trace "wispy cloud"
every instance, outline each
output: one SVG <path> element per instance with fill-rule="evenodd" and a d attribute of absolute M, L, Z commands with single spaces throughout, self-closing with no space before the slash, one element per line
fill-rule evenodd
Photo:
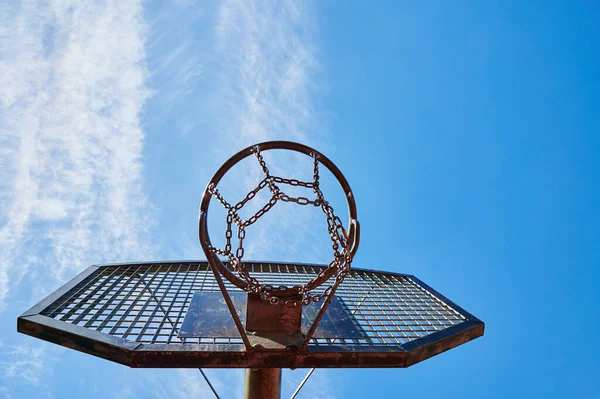
<path fill-rule="evenodd" d="M 85 267 L 99 262 L 150 258 L 152 251 L 148 233 L 151 220 L 149 213 L 150 205 L 142 191 L 142 148 L 144 137 L 139 124 L 140 113 L 147 98 L 144 40 L 146 32 L 140 1 L 22 1 L 18 5 L 0 5 L 0 117 L 0 311 L 14 322 L 13 310 L 6 312 L 7 305 L 16 303 L 23 307 L 37 300 Z M 9 335 L 2 351 L 0 376 L 12 380 L 11 384 L 44 385 L 41 376 L 53 373 L 48 366 L 49 358 L 41 343 L 33 345 L 31 339 L 21 336 Z"/>
<path fill-rule="evenodd" d="M 214 153 L 222 160 L 244 147 L 258 142 L 272 140 L 287 140 L 296 141 L 322 149 L 326 141 L 322 122 L 317 111 L 321 96 L 319 75 L 318 47 L 315 40 L 316 22 L 312 4 L 303 2 L 253 1 L 225 0 L 219 8 L 215 32 L 217 44 L 216 52 L 220 67 L 216 77 L 212 104 L 219 134 L 213 141 Z M 318 235 L 319 220 L 323 218 L 319 210 L 279 204 L 248 231 L 248 258 L 254 257 L 293 261 L 327 261 L 327 256 L 318 249 L 306 251 L 306 244 L 327 236 L 325 231 Z M 312 177 L 312 164 L 308 157 L 279 152 L 264 154 L 271 172 L 284 177 Z M 257 163 L 233 171 L 234 177 L 228 180 L 239 188 L 228 187 L 225 180 L 223 190 L 238 198 L 254 188 L 262 177 Z M 249 207 L 255 210 L 265 204 L 258 197 Z M 300 195 L 309 197 L 313 195 L 308 189 Z"/>
<path fill-rule="evenodd" d="M 197 369 L 182 369 L 180 370 L 155 370 L 151 373 L 145 373 L 141 375 L 140 370 L 129 370 L 120 377 L 120 390 L 107 393 L 119 399 L 140 398 L 140 397 L 161 399 L 198 397 L 203 398 L 210 398 L 215 397 Z M 209 376 L 210 380 L 220 397 L 224 398 L 243 397 L 243 370 L 204 370 Z"/>
<path fill-rule="evenodd" d="M 106 261 L 148 257 L 151 247 L 146 238 L 149 221 L 147 211 L 149 204 L 142 192 L 141 169 L 143 134 L 139 126 L 139 115 L 149 93 L 144 82 L 147 73 L 143 64 L 145 26 L 141 18 L 141 5 L 136 2 L 68 1 L 46 2 L 28 1 L 14 7 L 3 6 L 0 25 L 7 27 L 0 37 L 0 103 L 2 107 L 0 114 L 0 193 L 0 308 L 6 305 L 11 289 L 17 287 L 24 275 L 33 270 L 42 277 L 62 280 L 91 263 Z"/>
<path fill-rule="evenodd" d="M 285 138 L 310 143 L 319 143 L 319 124 L 315 114 L 317 83 L 314 78 L 319 68 L 314 39 L 315 21 L 309 4 L 301 2 L 224 0 L 218 11 L 218 19 L 216 27 L 217 51 L 222 66 L 217 89 L 218 105 L 224 118 L 220 126 L 225 132 L 224 137 L 238 149 L 256 142 L 279 138 Z"/>
<path fill-rule="evenodd" d="M 197 85 L 204 72 L 207 48 L 206 35 L 194 34 L 198 26 L 205 26 L 207 22 L 203 7 L 189 0 L 167 2 L 163 1 L 147 3 L 148 9 L 146 13 L 150 30 L 147 44 L 149 80 L 151 87 L 156 94 L 149 113 L 145 114 L 144 121 L 149 130 L 156 130 L 166 134 L 177 132 L 179 137 L 183 137 L 193 129 L 194 122 L 189 114 L 192 106 L 194 118 L 198 116 L 197 107 L 194 106 L 198 98 Z"/>
<path fill-rule="evenodd" d="M 4 355 L 0 362 L 0 381 L 6 382 L 11 379 L 23 382 L 28 385 L 47 389 L 41 389 L 47 395 L 48 381 L 42 378 L 52 373 L 49 366 L 51 361 L 47 356 L 41 344 L 33 342 L 26 342 L 19 345 L 4 345 L 0 343 L 0 347 Z M 6 385 L 5 396 L 10 397 L 11 396 Z"/>

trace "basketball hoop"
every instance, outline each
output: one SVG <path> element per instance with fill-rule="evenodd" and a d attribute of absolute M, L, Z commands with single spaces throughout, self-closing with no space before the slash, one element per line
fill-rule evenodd
<path fill-rule="evenodd" d="M 272 141 L 249 146 L 228 159 L 212 178 L 204 192 L 200 206 L 199 227 L 200 242 L 210 264 L 226 277 L 232 284 L 248 292 L 259 295 L 261 299 L 275 305 L 280 304 L 282 298 L 301 295 L 303 304 L 307 305 L 311 302 L 318 302 L 332 291 L 333 285 L 329 287 L 320 294 L 314 295 L 310 292 L 322 284 L 335 274 L 335 284 L 340 284 L 350 269 L 352 260 L 358 248 L 359 240 L 359 226 L 354 195 L 345 177 L 333 162 L 312 148 L 298 143 L 282 141 Z M 275 206 L 278 201 L 295 203 L 299 205 L 310 205 L 320 208 L 327 217 L 328 229 L 331 238 L 334 257 L 328 267 L 320 274 L 302 286 L 286 287 L 277 287 L 261 284 L 244 269 L 242 260 L 244 253 L 243 242 L 247 227 L 255 223 L 258 219 Z M 217 185 L 226 173 L 240 161 L 252 155 L 256 157 L 265 177 L 243 200 L 234 205 L 229 204 L 218 191 Z M 294 179 L 272 176 L 260 152 L 268 150 L 291 150 L 310 156 L 313 160 L 313 182 L 305 182 Z M 343 190 L 348 204 L 349 220 L 348 233 L 342 224 L 340 218 L 335 215 L 333 208 L 324 197 L 319 185 L 319 163 L 328 168 L 336 178 Z M 226 249 L 219 249 L 213 246 L 208 233 L 207 218 L 210 201 L 214 195 L 227 211 Z M 242 220 L 237 213 L 260 191 L 268 187 L 272 195 L 268 203 L 247 220 Z M 305 187 L 313 190 L 316 198 L 312 200 L 305 197 L 289 197 L 277 184 Z M 236 252 L 232 251 L 232 224 L 238 225 L 238 246 Z M 239 277 L 232 273 L 216 255 L 226 256 L 231 266 L 238 272 Z M 288 299 L 284 304 L 296 306 Z"/>

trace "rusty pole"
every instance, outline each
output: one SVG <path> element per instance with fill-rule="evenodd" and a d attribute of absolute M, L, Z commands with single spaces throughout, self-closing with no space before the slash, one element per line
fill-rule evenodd
<path fill-rule="evenodd" d="M 277 368 L 269 368 L 257 369 L 247 368 L 245 376 L 245 399 L 280 399 L 281 395 L 281 369 Z"/>

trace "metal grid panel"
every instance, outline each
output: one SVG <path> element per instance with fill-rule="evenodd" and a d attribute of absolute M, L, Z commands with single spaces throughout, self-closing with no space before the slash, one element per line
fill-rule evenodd
<path fill-rule="evenodd" d="M 132 341 L 147 344 L 190 343 L 211 344 L 242 344 L 241 338 L 210 337 L 196 338 L 178 338 L 178 332 L 195 291 L 219 291 L 210 267 L 206 262 L 162 263 L 102 266 L 41 312 L 42 315 Z M 353 316 L 364 338 L 344 339 L 312 338 L 311 347 L 340 345 L 363 350 L 369 347 L 396 346 L 421 338 L 465 321 L 465 317 L 409 276 L 362 270 L 352 270 L 336 293 Z M 314 277 L 322 270 L 322 266 L 258 262 L 246 264 L 259 281 L 275 285 L 300 285 Z M 227 282 L 228 291 L 241 291 Z"/>

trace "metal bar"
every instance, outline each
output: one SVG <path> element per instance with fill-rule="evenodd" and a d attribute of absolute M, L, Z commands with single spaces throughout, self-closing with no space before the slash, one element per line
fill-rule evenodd
<path fill-rule="evenodd" d="M 101 264 L 89 266 L 95 268 L 99 268 L 119 266 L 129 266 L 142 264 L 147 265 L 178 263 L 196 263 L 208 266 L 208 262 L 201 260 L 191 260 L 187 259 L 183 260 L 177 259 L 173 260 L 145 261 L 141 262 L 125 262 Z M 285 262 L 266 260 L 249 260 L 244 262 L 245 265 L 257 265 L 262 264 L 267 265 L 271 264 L 295 266 L 306 266 L 320 269 L 324 269 L 329 265 L 325 264 L 317 264 L 306 262 Z M 374 269 L 355 267 L 353 266 L 351 270 L 354 272 L 380 273 L 383 271 Z M 385 274 L 391 276 L 410 277 L 414 277 L 414 275 L 403 273 L 385 271 Z"/>
<path fill-rule="evenodd" d="M 250 343 L 247 335 L 239 317 L 238 318 L 237 312 L 220 274 L 216 267 L 212 267 L 214 262 L 210 263 L 210 265 L 221 292 L 226 302 L 227 306 L 229 310 L 247 351 L 254 351 Z M 209 256 L 217 257 L 212 251 Z"/>
<path fill-rule="evenodd" d="M 215 389 L 208 378 L 204 372 L 200 367 L 199 369 L 200 373 L 201 373 L 208 385 L 211 390 L 217 399 L 221 399 L 220 398 Z"/>
<path fill-rule="evenodd" d="M 122 334 L 125 339 L 135 326 L 137 326 L 140 319 L 145 312 L 152 299 L 149 295 L 141 307 L 136 314 L 133 310 L 142 302 L 142 297 L 137 298 L 130 303 L 113 328 L 110 333 L 113 334 L 120 328 L 126 328 L 125 332 Z M 160 271 L 163 266 L 162 264 L 152 264 L 151 269 L 157 268 L 156 269 L 148 285 L 149 287 L 154 280 L 160 273 Z M 173 264 L 169 264 L 167 269 L 158 283 L 159 286 L 161 286 Z M 135 314 L 128 327 L 122 326 L 126 319 L 130 317 L 131 314 Z M 140 341 L 141 333 L 136 335 L 135 341 Z"/>
<path fill-rule="evenodd" d="M 331 292 L 327 297 L 320 310 L 307 333 L 303 343 L 299 351 L 306 351 L 308 345 L 310 340 L 314 334 L 316 330 L 319 323 L 323 317 L 327 308 L 331 302 L 337 289 L 341 282 L 337 279 L 331 287 Z"/>
<path fill-rule="evenodd" d="M 136 290 L 139 286 L 143 277 L 131 287 L 130 284 L 137 273 L 138 275 L 139 267 L 138 271 L 134 272 L 127 282 L 121 286 L 101 308 L 97 310 L 95 314 L 91 318 L 83 327 L 88 327 L 92 325 L 102 313 L 106 309 L 112 306 L 112 310 L 105 318 L 97 328 L 100 331 L 112 321 L 123 306 Z M 151 266 L 147 266 L 143 276 L 146 276 L 152 268 Z M 123 296 L 118 303 L 113 303 L 120 295 Z M 129 287 L 127 294 L 121 294 L 125 292 L 126 287 Z M 143 295 L 143 290 L 138 294 L 138 298 Z"/>
<path fill-rule="evenodd" d="M 132 310 L 138 303 L 142 298 L 144 294 L 145 290 L 144 288 L 138 295 L 135 299 L 131 300 L 130 298 L 127 298 L 127 302 L 132 301 L 118 318 L 113 327 L 109 332 L 110 335 L 115 334 L 118 329 L 123 327 L 121 327 L 123 322 L 130 314 Z M 147 286 L 153 282 L 159 274 L 155 271 L 149 281 L 146 285 L 146 282 L 142 282 Z M 148 269 L 144 275 L 151 270 L 153 270 L 155 265 L 149 265 Z M 142 276 L 141 278 L 138 274 L 138 278 L 142 281 Z M 160 266 L 156 269 L 159 270 Z"/>
<path fill-rule="evenodd" d="M 295 398 L 307 381 L 315 370 L 315 368 L 311 368 L 299 385 L 295 391 L 290 398 L 291 399 L 295 399 Z M 376 284 L 376 286 L 371 288 L 371 290 L 357 303 L 356 307 L 351 313 L 351 315 L 354 315 L 360 306 L 368 297 L 375 289 L 380 284 Z"/>
<path fill-rule="evenodd" d="M 171 311 L 179 296 L 182 287 L 184 282 L 186 281 L 190 271 L 191 265 L 187 264 L 184 276 L 179 283 L 175 288 L 175 292 L 169 290 L 169 298 L 172 294 L 172 297 L 166 312 L 161 308 L 164 314 L 164 316 L 157 328 L 156 333 L 152 339 L 151 343 L 155 343 L 158 337 L 161 336 L 161 331 Z M 171 333 L 166 339 L 167 343 L 170 342 Z M 177 277 L 174 276 L 173 283 Z"/>
<path fill-rule="evenodd" d="M 269 365 L 279 366 L 286 369 L 303 368 L 406 368 L 406 360 L 409 354 L 399 346 L 382 345 L 365 347 L 359 351 L 355 348 L 345 349 L 340 345 L 322 350 L 322 347 L 311 348 L 310 352 L 290 354 L 286 351 L 257 351 L 247 352 L 242 344 L 228 345 L 229 344 L 215 345 L 210 344 L 204 345 L 200 344 L 184 345 L 174 343 L 169 345 L 151 344 L 142 344 L 131 353 L 131 367 L 136 368 L 238 368 L 259 368 Z"/>
<path fill-rule="evenodd" d="M 291 399 L 295 399 L 297 395 L 310 377 L 315 370 L 315 368 L 311 368 L 304 378 L 292 395 L 290 398 Z"/>
<path fill-rule="evenodd" d="M 133 329 L 137 324 L 151 302 L 152 298 L 153 297 L 149 296 L 144 304 L 138 312 L 134 319 L 124 333 L 122 337 L 126 338 L 130 335 Z M 148 317 L 145 323 L 140 332 L 136 334 L 136 341 L 142 340 L 146 330 L 153 321 L 158 309 L 156 306 Z M 169 265 L 162 278 L 159 284 L 161 286 L 164 280 L 168 277 L 172 277 L 170 274 L 172 268 L 174 264 L 169 264 Z M 159 301 L 161 303 L 169 291 L 174 281 L 173 277 L 168 286 L 163 293 Z M 182 264 L 177 267 L 176 273 L 178 273 L 181 268 Z M 158 333 L 158 329 L 156 329 L 156 333 L 154 334 L 152 339 L 154 339 L 156 334 Z M 133 302 L 131 308 L 134 309 L 135 302 Z M 159 266 L 157 273 L 160 271 L 161 267 Z"/>
<path fill-rule="evenodd" d="M 150 292 L 150 297 L 156 302 L 158 307 L 162 311 L 166 318 L 168 322 L 172 326 L 174 331 L 176 331 L 175 326 L 173 322 L 170 318 L 167 311 L 164 309 L 160 302 L 156 297 L 152 291 L 148 288 L 149 294 Z M 149 287 L 144 281 L 140 279 L 140 280 L 145 287 Z M 170 340 L 169 342 L 166 343 L 170 343 Z"/>
<path fill-rule="evenodd" d="M 131 366 L 131 362 L 132 352 L 136 344 L 133 342 L 128 341 L 96 331 L 61 321 L 50 317 L 39 315 L 31 315 L 17 318 L 17 331 L 59 345 L 125 365 Z M 93 345 L 89 344 L 93 341 Z"/>
<path fill-rule="evenodd" d="M 244 399 L 280 399 L 281 395 L 281 369 L 277 368 L 258 368 L 260 369 L 247 368 L 245 376 L 245 390 Z"/>
<path fill-rule="evenodd" d="M 191 282 L 189 282 L 189 287 L 185 296 L 185 300 L 181 306 L 176 318 L 176 323 L 180 323 L 179 322 L 183 315 L 183 311 L 186 310 L 186 303 L 188 303 L 188 299 L 193 293 L 193 287 L 195 283 L 199 273 L 200 268 L 198 264 L 193 278 Z M 178 299 L 181 289 L 181 285 L 177 292 L 177 294 L 174 300 Z M 168 339 L 166 343 L 170 343 L 173 336 L 173 334 L 171 334 Z M 172 326 L 175 332 L 175 325 L 171 322 Z M 179 339 L 183 342 L 186 341 Z M 189 266 L 192 267 L 191 263 Z M 186 276 L 187 278 L 187 273 Z"/>

